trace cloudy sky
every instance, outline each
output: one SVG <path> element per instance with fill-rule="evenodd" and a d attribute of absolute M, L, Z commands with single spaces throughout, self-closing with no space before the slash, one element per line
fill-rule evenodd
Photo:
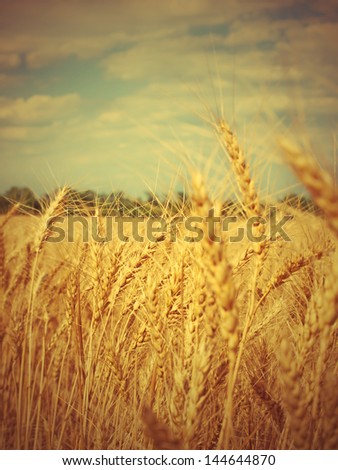
<path fill-rule="evenodd" d="M 293 187 L 295 181 L 280 160 L 276 139 L 281 134 L 293 135 L 312 151 L 324 166 L 333 169 L 338 117 L 338 10 L 336 0 L 274 0 L 166 0 L 0 0 L 0 193 L 13 185 L 30 187 L 39 194 L 64 182 L 80 189 L 88 188 L 105 192 L 122 190 L 132 196 L 142 195 L 148 188 L 158 192 L 165 192 L 170 185 L 180 188 L 187 160 L 224 186 L 227 163 L 218 150 L 217 140 L 208 121 L 210 114 L 227 119 L 236 131 L 263 191 L 267 189 L 274 192 Z"/>

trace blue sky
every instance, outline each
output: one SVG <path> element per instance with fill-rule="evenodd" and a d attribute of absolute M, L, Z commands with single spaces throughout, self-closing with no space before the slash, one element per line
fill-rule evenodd
<path fill-rule="evenodd" d="M 30 187 L 39 194 L 64 182 L 80 189 L 92 189 L 102 192 L 121 190 L 132 196 L 139 196 L 149 189 L 160 193 L 182 186 L 192 165 L 204 172 L 212 188 L 220 192 L 232 184 L 226 159 L 219 150 L 217 140 L 208 121 L 210 113 L 229 121 L 246 151 L 262 193 L 277 194 L 294 190 L 295 180 L 282 162 L 276 140 L 280 134 L 290 135 L 315 154 L 322 165 L 332 170 L 334 163 L 334 140 L 337 135 L 338 73 L 338 14 L 336 1 L 236 1 L 196 0 L 159 2 L 154 0 L 95 1 L 83 0 L 2 0 L 0 26 L 0 193 L 13 185 Z"/>

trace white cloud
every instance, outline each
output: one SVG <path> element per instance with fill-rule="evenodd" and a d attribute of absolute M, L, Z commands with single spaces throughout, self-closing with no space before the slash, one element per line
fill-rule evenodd
<path fill-rule="evenodd" d="M 124 33 L 116 33 L 98 34 L 93 36 L 87 35 L 77 37 L 72 35 L 59 37 L 47 36 L 37 43 L 34 39 L 29 46 L 26 45 L 26 61 L 28 66 L 33 69 L 43 67 L 59 60 L 65 59 L 69 57 L 74 56 L 80 59 L 87 59 L 100 56 L 105 51 L 121 45 L 127 45 L 132 42 L 132 38 Z"/>
<path fill-rule="evenodd" d="M 120 121 L 122 117 L 122 116 L 121 112 L 115 111 L 105 111 L 107 112 L 103 112 L 99 117 L 98 120 L 103 123 L 114 124 Z"/>
<path fill-rule="evenodd" d="M 0 139 L 3 141 L 12 141 L 17 143 L 22 142 L 35 142 L 43 140 L 50 137 L 54 130 L 56 129 L 52 126 L 43 126 L 39 127 L 25 126 L 4 126 L 0 128 Z"/>
<path fill-rule="evenodd" d="M 197 119 L 194 111 L 206 117 L 208 108 L 220 117 L 222 104 L 226 118 L 234 121 L 242 142 L 261 155 L 271 155 L 278 120 L 285 117 L 288 124 L 302 108 L 314 118 L 310 123 L 309 133 L 320 141 L 324 135 L 322 127 L 334 126 L 337 119 L 337 99 L 336 22 L 326 7 L 317 7 L 324 16 L 311 15 L 317 3 L 312 1 L 303 18 L 291 17 L 296 0 L 273 2 L 269 0 L 232 0 L 228 1 L 208 0 L 167 1 L 149 0 L 100 1 L 82 0 L 47 2 L 43 0 L 14 0 L 4 3 L 2 10 L 5 25 L 0 32 L 0 64 L 4 64 L 0 76 L 0 86 L 6 87 L 2 94 L 13 98 L 0 98 L 0 139 L 6 143 L 3 159 L 11 155 L 14 167 L 20 155 L 27 157 L 27 169 L 35 151 L 57 167 L 62 164 L 76 180 L 86 168 L 89 183 L 110 177 L 113 185 L 123 183 L 122 173 L 126 175 L 127 190 L 142 186 L 141 177 L 151 180 L 156 174 L 157 155 L 163 153 L 174 167 L 178 165 L 180 152 L 210 156 L 215 143 L 206 123 Z M 19 76 L 26 76 L 25 88 L 20 88 Z M 69 61 L 59 62 L 70 57 L 77 58 L 70 68 Z M 31 98 L 16 98 L 25 95 L 32 89 Z M 90 69 L 87 78 L 85 66 L 87 58 Z M 18 69 L 21 57 L 25 66 Z M 212 38 L 207 35 L 209 30 L 214 31 Z M 27 144 L 32 152 L 27 155 Z M 103 97 L 105 90 L 110 99 Z M 222 98 L 218 83 L 222 85 Z M 132 172 L 141 178 L 131 177 Z M 274 19 L 269 18 L 272 10 Z"/>
<path fill-rule="evenodd" d="M 30 67 L 37 68 L 45 66 L 58 60 L 73 56 L 81 58 L 98 57 L 115 46 L 123 46 L 148 39 L 154 41 L 154 35 L 159 37 L 168 36 L 174 37 L 188 31 L 191 27 L 211 26 L 227 22 L 231 22 L 240 16 L 249 15 L 255 20 L 262 13 L 280 8 L 279 2 L 271 2 L 267 0 L 241 0 L 230 0 L 223 2 L 216 0 L 172 0 L 160 2 L 156 0 L 127 0 L 121 1 L 101 0 L 98 4 L 90 0 L 73 1 L 55 0 L 52 4 L 43 0 L 13 0 L 2 5 L 2 16 L 6 19 L 0 34 L 0 53 L 27 53 L 27 63 Z M 295 0 L 284 0 L 283 6 L 291 5 Z M 263 35 L 268 23 L 258 32 Z"/>
<path fill-rule="evenodd" d="M 12 124 L 19 125 L 24 123 L 37 124 L 52 122 L 58 119 L 66 117 L 72 114 L 78 107 L 81 101 L 79 95 L 74 93 L 62 96 L 54 97 L 46 95 L 34 95 L 27 99 L 18 98 L 13 100 L 2 97 L 0 100 L 0 122 L 2 121 L 8 124 Z"/>

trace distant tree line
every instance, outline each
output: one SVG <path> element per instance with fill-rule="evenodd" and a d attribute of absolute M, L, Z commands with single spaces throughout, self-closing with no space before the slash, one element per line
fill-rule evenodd
<path fill-rule="evenodd" d="M 192 205 L 189 196 L 183 192 L 178 192 L 172 196 L 165 196 L 161 198 L 151 193 L 147 193 L 145 198 L 131 198 L 121 191 L 113 192 L 109 194 L 97 193 L 91 190 L 81 191 L 70 189 L 65 204 L 65 213 L 72 215 L 82 215 L 95 214 L 95 210 L 99 210 L 101 215 L 122 215 L 152 217 L 158 216 L 164 213 L 168 214 L 187 213 Z M 0 196 L 0 213 L 6 213 L 12 205 L 18 202 L 22 208 L 21 213 L 36 213 L 43 212 L 44 208 L 48 205 L 49 201 L 53 199 L 55 192 L 45 194 L 40 197 L 36 196 L 32 190 L 26 187 L 18 187 L 14 186 Z M 294 194 L 290 194 L 281 199 L 287 206 L 306 211 L 315 212 L 319 211 L 310 198 Z M 226 214 L 235 212 L 244 214 L 242 209 L 239 204 L 230 200 L 223 203 L 223 213 Z"/>
<path fill-rule="evenodd" d="M 84 215 L 93 214 L 98 209 L 102 215 L 121 215 L 144 216 L 158 216 L 164 212 L 176 214 L 179 211 L 186 211 L 190 204 L 184 192 L 178 192 L 172 197 L 168 197 L 160 198 L 148 192 L 144 198 L 131 198 L 121 191 L 113 192 L 109 194 L 97 193 L 91 190 L 79 191 L 73 189 L 69 189 L 65 203 L 64 212 L 70 215 Z M 56 191 L 44 194 L 40 197 L 36 196 L 32 190 L 26 187 L 12 187 L 0 196 L 0 213 L 6 213 L 12 205 L 18 202 L 22 208 L 21 213 L 37 213 L 42 212 L 55 195 Z"/>

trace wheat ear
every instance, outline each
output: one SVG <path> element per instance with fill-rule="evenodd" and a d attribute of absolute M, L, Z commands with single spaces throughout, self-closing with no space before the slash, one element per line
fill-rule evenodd
<path fill-rule="evenodd" d="M 328 225 L 335 235 L 338 237 L 338 193 L 335 188 L 333 180 L 328 172 L 321 168 L 313 157 L 298 148 L 288 140 L 284 139 L 280 139 L 280 145 L 284 153 L 287 162 L 293 170 L 296 175 L 311 194 L 314 201 L 323 212 L 326 217 Z"/>

